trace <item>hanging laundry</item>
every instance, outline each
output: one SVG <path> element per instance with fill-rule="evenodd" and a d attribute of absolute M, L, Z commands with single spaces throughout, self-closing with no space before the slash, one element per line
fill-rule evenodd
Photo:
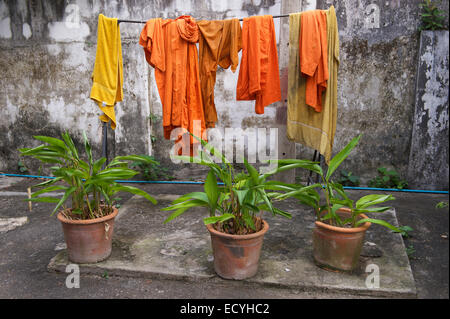
<path fill-rule="evenodd" d="M 332 5 L 329 9 L 324 11 L 327 19 L 327 49 L 329 77 L 326 91 L 323 102 L 323 108 L 322 112 L 317 112 L 306 103 L 306 80 L 301 74 L 300 68 L 299 47 L 299 35 L 301 23 L 305 13 L 294 13 L 289 16 L 289 44 L 288 99 L 287 128 L 287 137 L 291 140 L 319 151 L 324 157 L 327 165 L 330 161 L 336 128 L 337 114 L 337 79 L 339 63 L 339 41 L 337 20 L 334 7 Z"/>
<path fill-rule="evenodd" d="M 241 49 L 241 27 L 238 19 L 231 19 L 229 20 L 222 20 L 210 21 L 204 20 L 196 22 L 200 30 L 199 49 L 200 78 L 203 104 L 205 119 L 207 128 L 213 128 L 218 119 L 214 101 L 214 88 L 216 80 L 216 72 L 218 64 L 224 69 L 231 67 L 233 74 L 236 70 L 239 62 L 238 54 Z"/>
<path fill-rule="evenodd" d="M 196 43 L 199 39 L 199 30 L 196 22 L 191 16 L 180 16 L 179 18 L 162 20 L 161 18 L 152 19 L 147 22 L 140 35 L 139 44 L 144 47 L 146 61 L 155 69 L 155 78 L 163 108 L 163 118 L 164 138 L 170 139 L 171 132 L 176 128 L 182 128 L 200 137 L 205 129 L 205 124 L 200 85 L 198 59 Z M 177 134 L 176 143 L 180 143 L 184 134 Z M 198 141 L 190 137 L 191 154 L 193 145 Z M 194 131 L 196 123 L 200 123 L 199 131 Z"/>
<path fill-rule="evenodd" d="M 328 74 L 327 47 L 327 16 L 325 11 L 321 10 L 311 10 L 303 13 L 301 19 L 299 41 L 300 69 L 303 75 L 306 76 L 306 104 L 314 108 L 317 112 L 321 112 L 322 108 L 322 95 L 327 86 Z"/>
<path fill-rule="evenodd" d="M 116 120 L 114 108 L 115 104 L 123 100 L 123 69 L 120 28 L 117 22 L 117 18 L 108 18 L 101 14 L 98 16 L 97 45 L 95 63 L 92 77 L 93 83 L 90 94 L 90 98 L 96 101 L 103 114 L 99 117 L 101 121 L 106 122 L 111 121 L 111 128 L 116 129 Z"/>
<path fill-rule="evenodd" d="M 255 105 L 255 112 L 258 114 L 264 114 L 264 107 L 270 104 L 281 100 L 281 93 L 277 49 L 273 17 L 269 15 L 263 16 L 255 16 L 243 19 L 242 38 L 242 56 L 240 69 L 238 78 L 236 100 L 256 100 Z"/>

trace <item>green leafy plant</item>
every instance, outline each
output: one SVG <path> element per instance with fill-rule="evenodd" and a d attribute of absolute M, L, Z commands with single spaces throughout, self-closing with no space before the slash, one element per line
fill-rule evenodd
<path fill-rule="evenodd" d="M 422 25 L 419 28 L 419 30 L 439 30 L 446 29 L 445 24 L 444 26 L 445 20 L 444 11 L 439 9 L 435 3 L 430 0 L 424 0 L 419 6 L 422 8 L 422 12 L 420 13 Z"/>
<path fill-rule="evenodd" d="M 157 115 L 153 113 L 149 113 L 151 114 L 146 118 L 151 119 L 149 120 L 153 123 L 156 122 L 160 120 L 160 116 Z"/>
<path fill-rule="evenodd" d="M 397 227 L 402 231 L 400 232 L 404 238 L 408 238 L 411 237 L 410 232 L 414 231 L 413 230 L 413 228 L 409 226 L 406 225 L 404 226 Z"/>
<path fill-rule="evenodd" d="M 158 161 L 152 156 L 146 155 L 139 155 L 143 158 L 147 160 L 144 161 L 140 160 L 133 161 L 129 167 L 134 168 L 142 174 L 144 179 L 149 181 L 162 180 L 172 180 L 173 176 L 170 175 L 168 170 L 166 167 L 162 167 Z"/>
<path fill-rule="evenodd" d="M 405 248 L 407 255 L 409 258 L 413 258 L 413 255 L 416 251 L 413 245 L 409 245 L 409 246 Z"/>
<path fill-rule="evenodd" d="M 203 219 L 205 225 L 215 224 L 216 230 L 231 234 L 245 234 L 257 232 L 261 229 L 262 225 L 261 219 L 262 211 L 267 211 L 275 215 L 280 215 L 287 218 L 291 218 L 290 214 L 273 206 L 273 197 L 280 194 L 275 190 L 284 190 L 286 184 L 275 181 L 268 181 L 267 178 L 277 172 L 277 170 L 261 175 L 248 161 L 244 159 L 245 170 L 237 172 L 231 163 L 216 149 L 206 142 L 194 136 L 200 142 L 206 151 L 200 151 L 196 157 L 180 156 L 175 157 L 186 162 L 196 163 L 210 168 L 204 186 L 204 192 L 194 192 L 186 194 L 173 201 L 170 206 L 163 209 L 163 211 L 175 211 L 164 221 L 167 223 L 192 208 L 199 207 L 206 207 L 209 211 L 209 216 Z M 218 185 L 219 181 L 224 185 Z"/>
<path fill-rule="evenodd" d="M 369 187 L 380 188 L 389 188 L 404 189 L 408 187 L 408 183 L 400 178 L 399 174 L 394 170 L 389 170 L 383 166 L 378 169 L 379 176 L 375 177 L 368 182 Z"/>
<path fill-rule="evenodd" d="M 444 201 L 440 201 L 442 202 L 438 202 L 435 207 L 439 209 L 445 208 L 449 206 L 449 203 Z"/>
<path fill-rule="evenodd" d="M 110 214 L 118 192 L 127 192 L 141 196 L 156 204 L 156 200 L 145 192 L 135 187 L 121 185 L 115 180 L 128 179 L 139 173 L 128 167 L 128 161 L 138 161 L 153 163 L 150 159 L 137 155 L 117 156 L 102 170 L 103 165 L 107 159 L 103 157 L 94 162 L 91 146 L 83 131 L 84 144 L 87 160 L 83 160 L 80 156 L 71 137 L 66 132 L 62 134 L 62 139 L 44 136 L 34 136 L 35 139 L 45 143 L 33 148 L 23 148 L 19 150 L 22 156 L 30 156 L 44 163 L 54 164 L 50 169 L 55 178 L 33 186 L 34 187 L 46 187 L 31 194 L 31 201 L 57 203 L 51 215 L 58 211 L 67 201 L 71 200 L 71 211 L 64 209 L 65 216 L 70 219 L 92 219 Z M 65 191 L 61 198 L 39 195 L 56 191 Z"/>
<path fill-rule="evenodd" d="M 366 222 L 378 224 L 398 232 L 403 233 L 403 231 L 383 220 L 372 218 L 363 218 L 359 215 L 367 213 L 379 213 L 387 211 L 391 207 L 376 207 L 374 206 L 395 199 L 392 195 L 373 194 L 364 196 L 356 201 L 351 200 L 341 184 L 332 181 L 331 177 L 338 167 L 347 157 L 360 140 L 361 134 L 353 139 L 334 157 L 330 161 L 326 175 L 317 162 L 305 160 L 289 159 L 272 161 L 278 163 L 280 169 L 291 169 L 299 167 L 310 170 L 319 175 L 322 182 L 308 186 L 293 184 L 288 192 L 284 190 L 282 194 L 277 195 L 274 199 L 284 199 L 290 197 L 297 198 L 301 203 L 313 208 L 316 214 L 316 219 L 334 226 L 341 227 L 357 227 Z M 345 219 L 341 218 L 337 212 L 342 208 L 348 208 L 351 212 L 351 216 Z M 321 197 L 319 191 L 324 195 L 325 203 L 321 205 Z"/>
<path fill-rule="evenodd" d="M 341 170 L 340 173 L 340 178 L 336 181 L 344 186 L 349 186 L 356 187 L 360 185 L 360 180 L 358 176 L 354 175 L 353 174 L 352 172 L 348 172 L 344 170 Z"/>
<path fill-rule="evenodd" d="M 21 160 L 19 160 L 18 165 L 18 169 L 20 173 L 24 173 L 28 171 L 28 169 L 25 165 L 25 163 Z"/>

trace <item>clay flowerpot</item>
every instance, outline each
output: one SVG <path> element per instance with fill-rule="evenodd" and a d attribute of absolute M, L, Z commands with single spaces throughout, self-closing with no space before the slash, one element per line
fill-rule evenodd
<path fill-rule="evenodd" d="M 222 278 L 239 280 L 248 278 L 254 276 L 258 269 L 258 264 L 264 237 L 265 234 L 269 228 L 269 226 L 267 222 L 263 220 L 263 228 L 259 232 L 246 235 L 233 235 L 220 232 L 214 229 L 212 225 L 207 225 L 207 228 L 210 233 L 214 259 L 214 268 L 217 274 Z"/>
<path fill-rule="evenodd" d="M 356 228 L 350 228 L 336 227 L 316 220 L 313 232 L 313 256 L 316 263 L 319 267 L 332 270 L 351 271 L 358 265 L 359 258 L 363 244 L 366 230 L 370 227 L 371 223 L 367 222 Z M 341 218 L 347 218 L 351 216 L 351 210 L 343 208 L 336 212 Z M 360 214 L 360 218 L 367 218 L 367 216 Z"/>
<path fill-rule="evenodd" d="M 94 263 L 107 259 L 111 253 L 112 247 L 112 239 L 114 224 L 114 220 L 118 213 L 118 209 L 113 206 L 113 212 L 106 216 L 99 218 L 87 220 L 72 220 L 65 218 L 61 213 L 58 213 L 57 218 L 61 221 L 65 239 L 67 246 L 68 257 L 71 262 L 78 263 Z"/>

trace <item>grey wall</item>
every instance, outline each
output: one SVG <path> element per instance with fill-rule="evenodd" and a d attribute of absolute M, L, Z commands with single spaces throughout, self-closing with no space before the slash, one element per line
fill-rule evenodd
<path fill-rule="evenodd" d="M 413 187 L 428 189 L 434 189 L 443 187 L 448 189 L 449 177 L 449 169 L 448 165 L 449 157 L 448 143 L 449 129 L 448 105 L 449 101 L 449 31 L 423 31 L 421 35 L 416 87 L 415 112 L 413 123 L 413 130 L 411 148 L 409 160 L 408 179 Z"/>
<path fill-rule="evenodd" d="M 415 91 L 419 49 L 419 1 L 383 0 L 338 1 L 238 0 L 232 1 L 206 0 L 139 1 L 135 0 L 109 1 L 80 0 L 68 1 L 23 0 L 15 1 L 0 0 L 0 172 L 16 172 L 18 160 L 17 148 L 34 145 L 31 135 L 59 135 L 61 131 L 67 129 L 80 141 L 82 130 L 86 130 L 99 155 L 101 143 L 101 125 L 97 118 L 99 112 L 89 96 L 96 44 L 97 17 L 99 13 L 118 18 L 142 20 L 153 17 L 175 17 L 186 13 L 198 18 L 223 18 L 253 15 L 288 13 L 290 7 L 298 10 L 327 9 L 332 3 L 337 11 L 340 38 L 341 62 L 338 87 L 338 122 L 335 143 L 335 152 L 339 150 L 355 135 L 363 133 L 364 137 L 343 167 L 366 180 L 376 175 L 376 167 L 383 166 L 396 168 L 405 179 L 412 168 L 410 159 L 416 104 Z M 124 101 L 117 106 L 118 128 L 114 131 L 108 129 L 110 154 L 138 153 L 153 154 L 174 170 L 178 179 L 202 177 L 203 170 L 172 164 L 167 155 L 173 142 L 163 140 L 161 122 L 157 120 L 150 123 L 149 115 L 161 116 L 161 106 L 152 70 L 147 65 L 138 38 L 142 25 L 121 24 L 124 65 Z M 220 130 L 229 127 L 241 128 L 278 127 L 282 136 L 283 102 L 267 107 L 264 115 L 254 115 L 254 102 L 236 102 L 235 95 L 238 71 L 234 74 L 229 70 L 219 70 L 215 91 Z M 288 18 L 274 19 L 279 48 L 281 75 L 286 65 L 286 55 L 283 49 L 288 29 Z M 278 144 L 282 154 L 311 159 L 313 151 L 297 145 L 295 152 L 279 135 Z M 448 100 L 439 109 L 447 115 L 436 117 L 448 125 Z M 448 140 L 443 139 L 439 147 L 448 151 Z M 449 185 L 437 180 L 435 188 L 445 188 Z M 439 174 L 432 168 L 427 168 L 429 176 Z M 442 161 L 448 172 L 448 158 Z M 441 6 L 449 8 L 447 0 Z M 152 134 L 157 141 L 151 143 Z M 428 144 L 432 149 L 438 146 Z"/>
<path fill-rule="evenodd" d="M 420 27 L 419 4 L 423 1 L 401 1 L 397 0 L 385 1 L 362 0 L 358 1 L 318 1 L 317 8 L 326 8 L 331 2 L 336 6 L 339 27 L 341 60 L 338 87 L 338 107 L 339 111 L 336 135 L 335 151 L 340 149 L 354 136 L 363 132 L 362 140 L 343 166 L 366 181 L 376 175 L 376 168 L 382 166 L 396 169 L 404 179 L 407 179 L 410 155 L 413 123 L 415 108 L 415 92 L 419 47 Z M 440 119 L 442 123 L 433 123 L 437 125 L 448 125 L 448 99 L 442 106 Z M 439 145 L 429 145 L 429 149 L 439 147 L 448 150 L 448 137 Z M 448 181 L 442 180 L 435 187 L 448 189 Z M 429 175 L 441 175 L 429 166 Z M 448 169 L 448 159 L 442 163 Z M 444 8 L 448 8 L 448 2 L 442 4 Z M 448 82 L 443 84 L 448 90 Z M 413 184 L 413 180 L 408 180 Z"/>

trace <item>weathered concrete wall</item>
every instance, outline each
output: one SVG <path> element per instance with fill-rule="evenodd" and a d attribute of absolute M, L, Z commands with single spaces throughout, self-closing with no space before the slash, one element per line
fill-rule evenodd
<path fill-rule="evenodd" d="M 193 0 L 147 1 L 130 0 L 114 1 L 94 0 L 48 1 L 43 0 L 21 1 L 0 0 L 0 89 L 0 171 L 15 171 L 19 155 L 13 149 L 33 145 L 31 135 L 58 135 L 66 128 L 80 141 L 82 130 L 86 130 L 99 154 L 101 143 L 101 125 L 97 117 L 101 113 L 89 98 L 91 82 L 90 78 L 95 58 L 97 19 L 98 14 L 125 19 L 145 20 L 154 17 L 176 17 L 183 14 L 189 14 L 197 18 L 218 19 L 253 15 L 289 13 L 294 10 L 327 9 L 332 3 L 337 11 L 340 38 L 341 62 L 338 87 L 338 121 L 335 143 L 335 153 L 357 134 L 364 133 L 363 139 L 343 166 L 366 181 L 376 175 L 376 168 L 380 166 L 394 167 L 405 177 L 408 170 L 415 105 L 415 84 L 419 43 L 419 0 L 404 1 L 394 0 L 316 0 L 267 0 L 201 1 Z M 110 154 L 139 153 L 153 154 L 168 166 L 174 169 L 178 179 L 204 177 L 202 170 L 191 170 L 189 166 L 173 165 L 167 155 L 174 142 L 163 139 L 161 121 L 162 109 L 152 69 L 146 64 L 138 39 L 142 24 L 121 24 L 124 65 L 124 101 L 118 104 L 116 110 L 119 125 L 115 131 L 108 130 Z M 219 118 L 218 131 L 223 134 L 225 128 L 279 128 L 281 133 L 278 138 L 279 156 L 296 156 L 300 158 L 312 158 L 313 151 L 297 144 L 295 153 L 283 137 L 283 101 L 266 108 L 264 116 L 254 114 L 254 102 L 236 102 L 235 92 L 239 69 L 235 73 L 218 69 L 215 98 Z M 279 49 L 280 75 L 286 65 L 287 56 L 283 46 L 287 44 L 288 18 L 274 19 Z M 257 143 L 256 152 L 266 147 L 261 143 Z M 441 8 L 448 8 L 448 0 L 444 0 Z M 231 147 L 228 141 L 224 148 Z"/>
<path fill-rule="evenodd" d="M 449 113 L 448 109 L 449 103 L 449 31 L 423 31 L 421 35 L 416 87 L 415 113 L 413 125 L 412 143 L 409 161 L 408 178 L 412 187 L 424 189 L 448 188 L 449 178 L 449 143 Z"/>
<path fill-rule="evenodd" d="M 418 47 L 419 7 L 420 1 L 400 1 L 396 0 L 384 1 L 361 0 L 359 1 L 319 1 L 318 7 L 325 8 L 332 2 L 337 10 L 340 40 L 340 62 L 338 89 L 338 118 L 334 152 L 338 151 L 356 135 L 364 133 L 360 143 L 342 166 L 346 169 L 361 177 L 363 182 L 377 175 L 376 168 L 384 166 L 396 169 L 402 177 L 406 178 L 411 141 L 412 123 L 414 112 L 414 95 Z"/>
<path fill-rule="evenodd" d="M 95 60 L 97 19 L 99 13 L 115 17 L 132 15 L 134 10 L 106 1 L 23 1 L 0 1 L 0 23 L 2 27 L 0 34 L 0 68 L 2 75 L 0 82 L 0 111 L 2 115 L 0 121 L 0 171 L 16 171 L 18 159 L 17 148 L 36 145 L 37 141 L 32 140 L 32 135 L 44 135 L 59 136 L 62 131 L 67 130 L 71 132 L 76 141 L 80 144 L 82 133 L 85 129 L 94 147 L 96 154 L 100 155 L 101 137 L 101 125 L 97 115 L 101 113 L 93 101 L 89 99 L 91 84 L 91 76 Z M 149 110 L 148 95 L 148 69 L 142 66 L 142 53 L 136 44 L 136 33 L 129 34 L 122 32 L 124 71 L 124 100 L 116 109 L 116 116 L 120 124 L 114 133 L 109 129 L 109 135 L 112 139 L 110 150 L 119 154 L 132 152 L 145 153 L 150 152 L 149 139 L 149 128 L 146 122 Z M 30 160 L 29 165 L 37 165 Z"/>

